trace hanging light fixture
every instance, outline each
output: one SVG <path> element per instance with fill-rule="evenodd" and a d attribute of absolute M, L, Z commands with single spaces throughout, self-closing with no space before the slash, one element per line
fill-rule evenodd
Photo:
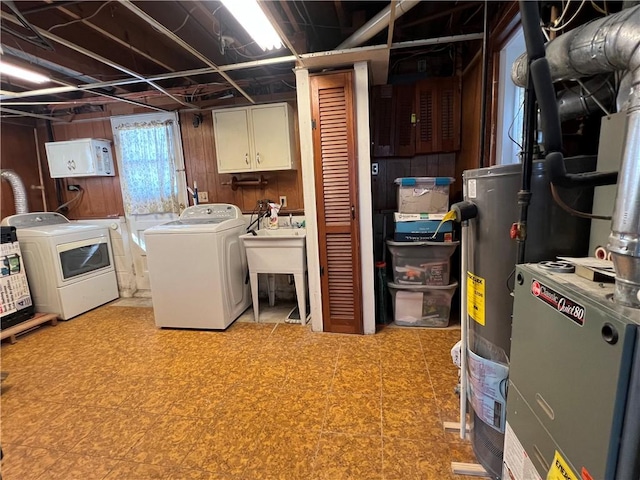
<path fill-rule="evenodd" d="M 257 0 L 221 0 L 224 5 L 227 9 L 258 45 L 265 51 L 282 48 L 283 44 L 278 34 L 260 6 L 258 5 Z"/>
<path fill-rule="evenodd" d="M 50 79 L 44 75 L 35 72 L 7 63 L 3 60 L 0 60 L 0 74 L 12 77 L 30 82 L 39 84 L 44 83 L 50 81 Z"/>

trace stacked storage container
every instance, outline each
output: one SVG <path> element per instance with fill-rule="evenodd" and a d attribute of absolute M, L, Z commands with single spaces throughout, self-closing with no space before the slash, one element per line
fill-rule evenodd
<path fill-rule="evenodd" d="M 448 325 L 452 298 L 459 283 L 450 278 L 450 258 L 458 244 L 453 238 L 453 226 L 451 221 L 441 223 L 449 209 L 449 185 L 453 182 L 453 178 L 439 177 L 423 177 L 419 178 L 401 178 L 394 180 L 398 187 L 398 210 L 395 214 L 394 240 L 387 240 L 387 244 L 392 257 L 393 281 L 388 283 L 393 303 L 394 319 L 397 325 L 431 327 L 444 327 Z"/>

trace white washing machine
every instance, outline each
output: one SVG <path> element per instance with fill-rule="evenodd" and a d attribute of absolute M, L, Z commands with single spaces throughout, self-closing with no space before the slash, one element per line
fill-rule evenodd
<path fill-rule="evenodd" d="M 248 269 L 244 248 L 239 236 L 244 233 L 247 225 L 239 208 L 228 204 L 205 204 L 186 208 L 178 220 L 144 230 L 155 320 L 157 327 L 201 329 L 225 329 L 248 308 L 251 302 L 250 285 L 246 282 Z"/>
<path fill-rule="evenodd" d="M 51 212 L 16 214 L 2 219 L 2 224 L 15 227 L 36 312 L 55 313 L 63 320 L 67 320 L 119 297 L 118 289 L 108 229 L 106 227 L 72 222 L 62 215 Z"/>

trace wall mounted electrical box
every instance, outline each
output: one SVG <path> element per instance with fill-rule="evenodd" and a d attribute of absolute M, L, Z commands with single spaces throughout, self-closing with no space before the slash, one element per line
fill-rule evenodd
<path fill-rule="evenodd" d="M 106 176 L 115 176 L 115 170 L 110 140 L 85 138 L 71 141 L 49 142 L 45 144 L 51 178 Z"/>

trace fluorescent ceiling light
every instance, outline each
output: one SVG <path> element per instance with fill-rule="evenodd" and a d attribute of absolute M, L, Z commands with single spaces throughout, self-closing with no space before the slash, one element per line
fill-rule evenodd
<path fill-rule="evenodd" d="M 50 81 L 48 77 L 32 71 L 7 63 L 3 61 L 0 61 L 0 74 L 9 76 L 13 77 L 34 83 L 44 83 Z"/>
<path fill-rule="evenodd" d="M 282 41 L 271 23 L 257 2 L 257 0 L 221 0 L 227 9 L 260 47 L 265 51 L 269 50 L 282 48 Z"/>

